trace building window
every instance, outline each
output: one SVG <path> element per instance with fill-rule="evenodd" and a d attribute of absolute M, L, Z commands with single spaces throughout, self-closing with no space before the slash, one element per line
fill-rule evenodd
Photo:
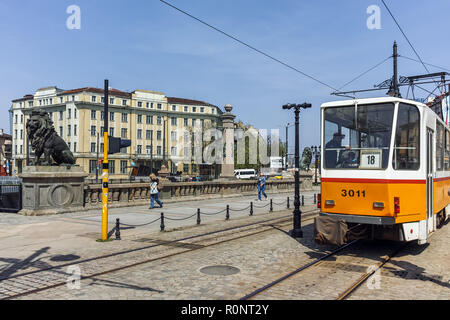
<path fill-rule="evenodd" d="M 176 141 L 177 139 L 177 132 L 176 131 L 172 131 L 171 134 L 171 139 L 172 141 Z"/>
<path fill-rule="evenodd" d="M 110 98 L 110 104 L 113 105 L 114 103 L 114 98 Z"/>
<path fill-rule="evenodd" d="M 184 106 L 184 112 L 188 112 L 188 106 Z"/>
<path fill-rule="evenodd" d="M 146 118 L 146 123 L 149 124 L 153 124 L 153 116 L 149 115 L 147 115 Z"/>
<path fill-rule="evenodd" d="M 97 160 L 89 160 L 89 173 L 96 173 L 97 167 Z"/>
<path fill-rule="evenodd" d="M 152 154 L 152 149 L 151 145 L 147 145 L 146 148 L 146 154 L 148 155 Z"/>
<path fill-rule="evenodd" d="M 18 131 L 19 130 L 15 129 L 14 139 L 16 139 L 17 141 L 18 135 Z"/>
<path fill-rule="evenodd" d="M 171 120 L 171 125 L 176 126 L 177 124 L 177 118 L 176 117 L 172 117 Z"/>
<path fill-rule="evenodd" d="M 176 105 L 172 105 L 172 111 L 176 111 L 177 109 L 176 110 Z"/>
<path fill-rule="evenodd" d="M 157 105 L 157 109 L 162 109 L 162 104 L 158 103 Z"/>
<path fill-rule="evenodd" d="M 114 112 L 110 112 L 110 121 L 115 121 L 114 118 Z"/>
<path fill-rule="evenodd" d="M 96 110 L 91 110 L 91 119 L 96 119 Z"/>
<path fill-rule="evenodd" d="M 112 136 L 113 138 L 114 134 L 114 127 L 110 127 L 109 130 L 109 136 Z"/>
<path fill-rule="evenodd" d="M 71 109 L 66 110 L 68 111 L 68 117 L 66 118 L 71 119 Z"/>
<path fill-rule="evenodd" d="M 137 154 L 142 154 L 142 145 L 137 145 Z"/>
<path fill-rule="evenodd" d="M 15 118 L 15 124 L 19 123 L 18 122 L 18 116 L 16 113 Z"/>
<path fill-rule="evenodd" d="M 127 128 L 122 128 L 121 131 L 121 138 L 127 138 Z"/>
<path fill-rule="evenodd" d="M 157 146 L 157 154 L 159 157 L 162 153 L 161 146 Z"/>
<path fill-rule="evenodd" d="M 124 113 L 122 113 L 122 122 L 126 122 L 125 123 L 127 122 L 127 118 L 128 114 Z"/>
<path fill-rule="evenodd" d="M 73 151 L 76 152 L 77 152 L 77 142 L 74 142 L 74 146 Z"/>
<path fill-rule="evenodd" d="M 142 122 L 142 115 L 137 115 L 137 123 L 141 124 Z"/>
<path fill-rule="evenodd" d="M 77 125 L 74 125 L 74 136 L 77 136 Z"/>
<path fill-rule="evenodd" d="M 103 134 L 104 132 L 104 126 L 101 126 L 100 129 L 100 133 Z"/>
<path fill-rule="evenodd" d="M 60 133 L 60 137 L 63 137 L 63 128 L 61 125 L 59 128 Z"/>
<path fill-rule="evenodd" d="M 90 129 L 91 135 L 92 136 L 96 136 L 96 126 L 91 126 L 91 131 Z"/>
<path fill-rule="evenodd" d="M 184 118 L 184 126 L 188 126 L 188 118 Z"/>
<path fill-rule="evenodd" d="M 72 101 L 73 101 L 77 100 L 75 99 L 75 95 L 72 95 Z"/>
<path fill-rule="evenodd" d="M 71 149 L 71 142 L 66 143 L 68 144 L 68 147 L 70 151 Z"/>
<path fill-rule="evenodd" d="M 138 103 L 138 107 L 142 107 L 142 102 L 140 100 Z"/>
<path fill-rule="evenodd" d="M 104 120 L 104 111 L 101 111 L 101 120 Z"/>
<path fill-rule="evenodd" d="M 28 101 L 29 107 L 33 107 L 33 101 L 29 101 L 29 103 Z"/>
<path fill-rule="evenodd" d="M 188 173 L 189 169 L 189 165 L 187 164 L 183 164 L 183 171 L 184 173 Z"/>
<path fill-rule="evenodd" d="M 101 103 L 104 103 L 105 102 L 104 97 L 101 97 Z"/>
<path fill-rule="evenodd" d="M 192 126 L 195 126 L 196 120 L 197 119 L 192 119 Z"/>
<path fill-rule="evenodd" d="M 150 105 L 148 101 L 146 104 L 146 108 L 149 108 Z"/>
<path fill-rule="evenodd" d="M 109 165 L 109 173 L 111 174 L 115 174 L 115 160 L 110 160 L 108 161 Z"/>
<path fill-rule="evenodd" d="M 126 174 L 127 172 L 127 161 L 125 160 L 121 160 L 120 165 L 120 173 L 122 174 Z"/>
<path fill-rule="evenodd" d="M 74 109 L 74 119 L 77 119 L 77 109 Z"/>
<path fill-rule="evenodd" d="M 161 116 L 157 116 L 157 125 L 161 125 L 162 123 L 162 117 Z"/>
<path fill-rule="evenodd" d="M 204 111 L 205 108 L 204 107 L 200 107 L 200 111 L 202 114 L 205 110 Z"/>
<path fill-rule="evenodd" d="M 67 128 L 67 136 L 71 136 L 71 125 L 68 125 Z"/>
<path fill-rule="evenodd" d="M 122 100 L 122 105 L 125 106 L 127 105 L 127 100 Z"/>
<path fill-rule="evenodd" d="M 90 151 L 91 153 L 95 153 L 96 151 L 96 144 L 97 143 L 93 142 L 92 141 Z"/>
<path fill-rule="evenodd" d="M 63 120 L 63 111 L 59 111 L 59 120 Z"/>
<path fill-rule="evenodd" d="M 142 139 L 142 129 L 138 129 L 137 132 L 137 139 Z"/>
<path fill-rule="evenodd" d="M 100 150 L 103 151 L 104 151 L 104 143 L 100 143 Z"/>
<path fill-rule="evenodd" d="M 147 140 L 151 140 L 153 135 L 153 131 L 151 130 L 146 130 L 146 138 Z"/>
<path fill-rule="evenodd" d="M 157 133 L 157 140 L 160 141 L 162 136 L 162 132 L 158 130 Z"/>
<path fill-rule="evenodd" d="M 196 112 L 196 107 L 192 107 L 192 112 Z"/>
<path fill-rule="evenodd" d="M 91 98 L 91 102 L 94 102 L 95 104 L 96 100 L 97 97 L 96 96 L 92 96 Z"/>
<path fill-rule="evenodd" d="M 24 120 L 24 116 L 22 113 L 21 118 L 21 122 L 23 125 Z"/>
<path fill-rule="evenodd" d="M 173 156 L 177 154 L 177 148 L 175 147 L 171 147 L 171 155 Z"/>

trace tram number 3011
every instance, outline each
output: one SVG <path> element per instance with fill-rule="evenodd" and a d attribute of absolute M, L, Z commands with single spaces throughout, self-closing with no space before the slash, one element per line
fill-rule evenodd
<path fill-rule="evenodd" d="M 363 199 L 366 195 L 366 194 L 365 190 L 352 190 L 342 189 L 342 191 L 341 196 L 344 197 L 359 197 L 357 198 L 363 197 Z"/>

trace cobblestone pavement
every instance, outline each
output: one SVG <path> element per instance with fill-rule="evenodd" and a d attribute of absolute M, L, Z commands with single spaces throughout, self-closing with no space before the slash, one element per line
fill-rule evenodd
<path fill-rule="evenodd" d="M 81 281 L 79 289 L 69 289 L 66 285 L 22 297 L 22 299 L 182 299 L 205 300 L 238 299 L 330 251 L 332 247 L 317 246 L 312 240 L 313 227 L 310 219 L 303 224 L 304 238 L 297 241 L 289 237 L 285 232 L 291 228 L 290 223 L 276 224 L 271 231 L 260 234 L 189 252 L 87 279 Z M 422 246 L 412 243 L 403 251 L 382 271 L 379 283 L 364 284 L 349 298 L 354 299 L 450 299 L 449 277 L 448 240 L 450 233 L 448 224 L 433 235 L 429 246 Z M 334 299 L 364 274 L 367 268 L 380 262 L 380 257 L 393 251 L 399 244 L 386 241 L 366 241 L 347 248 L 336 255 L 294 276 L 257 296 L 256 300 L 265 299 Z M 203 273 L 202 269 L 208 266 L 226 266 L 238 268 L 239 273 L 228 275 L 212 275 Z M 183 237 L 194 233 L 194 229 L 185 229 L 181 231 L 166 233 L 158 237 Z M 202 226 L 202 232 L 214 230 L 217 226 Z M 249 218 L 235 220 L 235 224 L 249 222 Z"/>
<path fill-rule="evenodd" d="M 122 229 L 122 240 L 100 243 L 95 241 L 99 235 L 99 222 L 98 217 L 83 213 L 69 217 L 60 217 L 55 221 L 28 221 L 11 225 L 0 224 L 0 280 L 0 298 L 8 296 L 12 290 L 17 293 L 29 290 L 31 286 L 39 287 L 55 278 L 63 279 L 62 285 L 20 297 L 24 299 L 238 299 L 316 259 L 331 251 L 334 247 L 314 244 L 312 218 L 306 217 L 314 211 L 314 206 L 310 205 L 302 208 L 306 220 L 302 223 L 304 238 L 297 241 L 291 238 L 286 232 L 292 228 L 292 209 L 269 213 L 267 207 L 259 209 L 251 218 L 246 210 L 233 212 L 230 220 L 225 222 L 224 217 L 204 217 L 200 226 L 195 226 L 195 216 L 189 224 L 174 224 L 164 232 L 159 232 L 159 226 Z M 351 295 L 349 299 L 450 299 L 450 261 L 448 246 L 450 234 L 449 223 L 435 233 L 426 247 L 412 243 L 382 269 L 381 274 L 361 286 Z M 367 241 L 356 244 L 261 293 L 254 299 L 288 299 L 295 300 L 318 299 L 334 299 L 364 274 L 368 268 L 379 263 L 382 256 L 393 251 L 399 243 L 375 241 Z M 207 213 L 223 208 L 224 204 L 214 200 L 185 203 L 181 213 L 179 204 L 168 205 L 165 209 L 174 217 L 186 217 L 201 203 Z M 214 236 L 194 238 L 198 235 L 272 219 L 284 217 L 284 222 L 264 222 L 264 232 L 240 238 L 238 228 Z M 116 214 L 133 223 L 143 221 L 142 216 L 148 221 L 149 210 L 141 207 L 116 209 Z M 79 289 L 67 287 L 64 279 L 69 279 L 68 266 L 79 265 L 82 276 L 90 277 L 81 280 Z M 234 208 L 244 208 L 246 203 L 255 199 L 238 198 L 233 204 Z M 109 254 L 114 254 L 106 259 L 81 264 L 82 260 Z M 212 268 L 221 274 L 204 273 L 203 267 L 226 266 L 226 269 Z M 46 273 L 40 270 L 59 265 L 65 265 L 54 274 Z M 99 272 L 124 267 L 134 263 L 138 265 L 103 274 Z M 286 196 L 280 194 L 273 202 L 281 203 Z M 39 270 L 38 273 L 20 277 L 22 273 Z M 228 236 L 234 236 L 236 240 L 220 242 Z M 235 274 L 222 274 L 233 269 L 237 267 Z M 116 255 L 125 250 L 135 250 L 130 253 Z M 184 239 L 184 241 L 173 243 L 174 239 Z M 214 246 L 206 246 L 214 241 Z"/>

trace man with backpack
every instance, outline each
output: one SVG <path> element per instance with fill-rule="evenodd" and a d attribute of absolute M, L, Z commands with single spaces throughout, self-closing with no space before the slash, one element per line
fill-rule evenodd
<path fill-rule="evenodd" d="M 163 207 L 163 203 L 159 200 L 159 191 L 161 188 L 160 184 L 159 183 L 159 179 L 153 173 L 149 175 L 151 180 L 150 185 L 150 192 L 151 196 L 150 201 L 150 205 L 149 209 L 153 209 L 154 208 L 154 204 L 155 200 L 159 205 L 161 209 Z"/>

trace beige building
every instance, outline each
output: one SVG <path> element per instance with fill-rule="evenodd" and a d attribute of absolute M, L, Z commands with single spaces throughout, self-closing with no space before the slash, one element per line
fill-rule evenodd
<path fill-rule="evenodd" d="M 131 147 L 123 149 L 120 153 L 109 155 L 110 171 L 112 178 L 128 178 L 132 167 L 146 166 L 158 170 L 164 162 L 172 173 L 179 171 L 191 175 L 199 174 L 199 166 L 190 161 L 183 161 L 182 157 L 185 152 L 180 142 L 187 137 L 185 132 L 192 132 L 193 126 L 212 127 L 220 126 L 220 116 L 222 112 L 218 107 L 202 101 L 171 97 L 167 97 L 161 92 L 138 90 L 131 92 L 109 89 L 109 135 L 131 140 Z M 70 90 L 63 90 L 56 87 L 39 88 L 34 95 L 26 95 L 22 98 L 13 100 L 11 110 L 13 144 L 12 149 L 13 168 L 19 174 L 28 161 L 33 158 L 32 151 L 27 154 L 26 122 L 32 110 L 38 108 L 48 112 L 53 122 L 56 132 L 65 140 L 76 159 L 76 163 L 84 168 L 91 178 L 96 178 L 98 159 L 103 157 L 104 93 L 103 89 L 89 87 Z"/>

